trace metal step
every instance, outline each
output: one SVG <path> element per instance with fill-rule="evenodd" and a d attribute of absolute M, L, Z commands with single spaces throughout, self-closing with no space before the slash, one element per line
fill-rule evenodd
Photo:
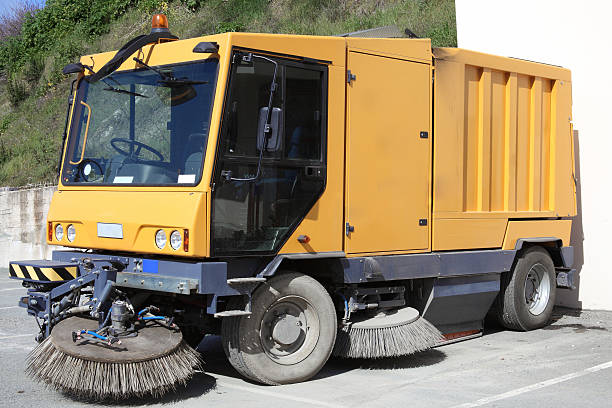
<path fill-rule="evenodd" d="M 228 285 L 233 286 L 241 285 L 246 284 L 252 284 L 261 283 L 266 281 L 266 278 L 250 277 L 246 278 L 236 278 L 228 279 L 227 282 Z"/>
<path fill-rule="evenodd" d="M 215 318 L 224 317 L 248 316 L 251 315 L 251 311 L 237 310 L 226 310 L 228 311 L 224 311 L 213 314 Z"/>

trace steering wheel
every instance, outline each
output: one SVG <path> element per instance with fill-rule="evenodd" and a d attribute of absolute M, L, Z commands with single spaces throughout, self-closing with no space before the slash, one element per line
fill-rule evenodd
<path fill-rule="evenodd" d="M 138 155 L 139 156 L 142 149 L 149 151 L 157 157 L 159 162 L 163 162 L 164 158 L 162 154 L 158 151 L 152 147 L 140 142 L 134 140 L 122 138 L 113 138 L 110 142 L 111 146 L 120 154 L 132 158 L 132 159 L 142 161 L 138 159 Z M 138 147 L 131 153 L 117 146 L 118 143 L 122 143 L 133 146 Z"/>

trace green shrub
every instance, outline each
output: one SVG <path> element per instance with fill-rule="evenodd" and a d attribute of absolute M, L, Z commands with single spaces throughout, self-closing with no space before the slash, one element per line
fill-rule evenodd
<path fill-rule="evenodd" d="M 17 106 L 24 100 L 28 97 L 28 86 L 26 81 L 21 78 L 17 75 L 13 74 L 8 78 L 7 83 L 6 89 L 8 96 L 9 101 L 13 107 Z"/>
<path fill-rule="evenodd" d="M 138 3 L 138 9 L 139 9 L 148 13 L 160 12 L 167 11 L 168 7 L 168 2 L 164 0 L 140 0 Z"/>
<path fill-rule="evenodd" d="M 81 0 L 47 0 L 45 7 L 36 13 L 24 16 L 20 35 L 11 37 L 0 43 L 0 71 L 7 73 L 14 73 L 26 67 L 28 71 L 26 76 L 36 73 L 40 74 L 43 70 L 37 62 L 46 55 L 52 54 L 57 55 L 58 51 L 64 52 L 60 57 L 72 57 L 79 52 L 73 48 L 69 49 L 63 45 L 74 32 L 82 33 L 79 42 L 84 43 L 108 31 L 109 25 L 126 11 L 130 7 L 136 4 L 138 0 L 93 0 L 85 2 Z"/>
<path fill-rule="evenodd" d="M 13 114 L 8 114 L 0 119 L 0 164 L 7 160 L 9 156 L 9 149 L 8 142 L 5 140 L 6 138 L 5 134 L 10 125 L 13 118 Z"/>
<path fill-rule="evenodd" d="M 47 0 L 43 10 L 23 17 L 21 34 L 14 34 L 0 39 L 0 78 L 7 78 L 4 91 L 0 79 L 0 102 L 9 101 L 3 107 L 8 113 L 0 111 L 0 185 L 16 186 L 32 183 L 56 181 L 58 157 L 61 150 L 61 138 L 66 111 L 66 100 L 73 77 L 67 78 L 61 73 L 62 68 L 82 55 L 117 49 L 134 37 L 149 32 L 151 14 L 162 11 L 168 14 L 171 31 L 182 39 L 227 31 L 234 31 L 331 35 L 393 24 L 401 28 L 408 28 L 423 37 L 431 37 L 433 46 L 456 46 L 454 1 L 448 0 L 175 0 Z"/>
<path fill-rule="evenodd" d="M 25 80 L 33 83 L 37 82 L 40 78 L 43 71 L 45 67 L 44 59 L 42 54 L 33 54 L 28 60 L 25 64 L 22 72 Z"/>

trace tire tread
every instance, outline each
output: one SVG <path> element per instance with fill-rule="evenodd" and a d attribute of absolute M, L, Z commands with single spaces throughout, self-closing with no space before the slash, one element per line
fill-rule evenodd
<path fill-rule="evenodd" d="M 239 374 L 251 380 L 257 381 L 257 378 L 247 367 L 238 346 L 239 342 L 239 328 L 241 316 L 235 317 L 225 317 L 222 322 L 221 329 L 222 347 L 230 363 Z M 233 301 L 228 304 L 229 309 L 241 307 L 242 302 L 238 301 Z"/>
<path fill-rule="evenodd" d="M 242 375 L 254 381 L 269 385 L 278 385 L 287 383 L 287 382 L 275 380 L 266 374 L 265 370 L 258 366 L 252 356 L 254 350 L 246 350 L 241 348 L 240 327 L 243 319 L 251 318 L 252 317 L 240 317 L 224 318 L 222 328 L 223 344 L 224 350 L 232 366 Z M 266 308 L 266 305 L 258 305 L 256 301 L 257 295 L 257 291 L 263 291 L 268 290 L 272 287 L 284 287 L 294 280 L 308 278 L 310 287 L 318 290 L 327 293 L 325 289 L 319 282 L 307 275 L 295 272 L 287 272 L 275 276 L 267 282 L 258 287 L 254 293 L 252 306 L 253 310 L 253 315 L 258 315 L 262 308 Z M 330 297 L 328 306 L 330 306 L 329 315 L 320 316 L 324 319 L 326 318 L 334 323 L 333 337 L 326 360 L 332 353 L 336 330 L 336 315 L 334 307 Z M 296 382 L 294 379 L 288 382 Z M 311 377 L 302 379 L 306 380 Z"/>
<path fill-rule="evenodd" d="M 529 321 L 529 315 L 522 316 L 523 313 L 518 303 L 524 296 L 524 293 L 517 293 L 517 286 L 520 286 L 517 281 L 524 268 L 530 267 L 528 258 L 539 257 L 544 262 L 548 264 L 554 278 L 554 265 L 547 250 L 538 246 L 529 247 L 519 258 L 510 272 L 502 274 L 500 280 L 500 293 L 496 299 L 495 310 L 499 323 L 508 329 L 520 331 L 527 331 L 541 327 L 548 322 L 552 313 L 552 306 L 547 306 L 544 316 L 544 324 Z M 553 278 L 551 284 L 549 301 L 554 307 L 556 286 Z"/>

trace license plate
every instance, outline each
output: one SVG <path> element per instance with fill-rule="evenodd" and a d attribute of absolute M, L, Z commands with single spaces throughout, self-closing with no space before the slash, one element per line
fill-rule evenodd
<path fill-rule="evenodd" d="M 110 223 L 97 223 L 97 237 L 107 238 L 122 239 L 123 237 L 123 231 L 122 224 Z"/>

